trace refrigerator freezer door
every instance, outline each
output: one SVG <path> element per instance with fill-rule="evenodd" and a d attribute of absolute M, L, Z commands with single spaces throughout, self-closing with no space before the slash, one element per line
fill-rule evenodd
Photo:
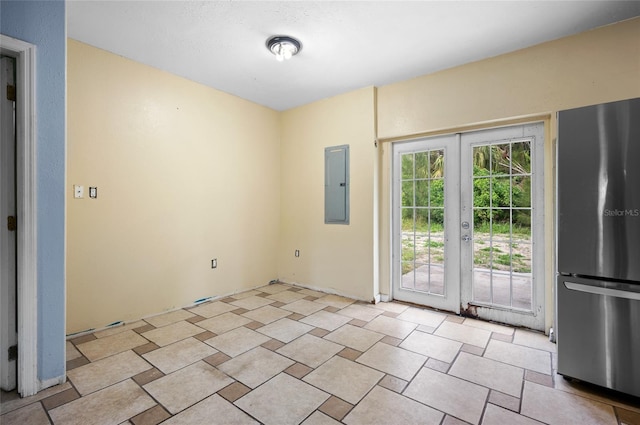
<path fill-rule="evenodd" d="M 563 273 L 640 282 L 640 99 L 629 100 L 558 112 L 558 272 Z"/>
<path fill-rule="evenodd" d="M 640 321 L 640 285 L 622 284 L 563 276 L 559 276 L 556 286 L 557 302 L 557 336 L 558 370 L 560 374 L 640 397 L 640 340 L 638 336 L 637 325 Z"/>

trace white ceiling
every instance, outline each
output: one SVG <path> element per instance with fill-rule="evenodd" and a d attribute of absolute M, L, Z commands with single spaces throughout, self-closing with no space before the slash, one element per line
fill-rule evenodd
<path fill-rule="evenodd" d="M 67 4 L 68 36 L 86 43 L 278 110 L 284 110 L 366 86 L 380 86 L 512 51 L 640 15 L 640 1 L 148 1 L 114 1 L 69 0 Z M 297 38 L 304 44 L 301 53 L 288 61 L 278 63 L 265 46 L 266 39 L 274 35 L 289 35 Z"/>

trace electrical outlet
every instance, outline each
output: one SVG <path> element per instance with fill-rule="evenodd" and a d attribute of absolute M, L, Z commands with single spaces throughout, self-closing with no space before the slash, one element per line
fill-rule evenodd
<path fill-rule="evenodd" d="M 217 259 L 212 259 L 211 264 L 211 268 L 217 268 Z"/>
<path fill-rule="evenodd" d="M 294 252 L 295 257 L 299 257 L 300 255 L 300 250 L 295 250 L 295 254 Z"/>
<path fill-rule="evenodd" d="M 89 197 L 94 199 L 97 198 L 97 187 L 89 187 Z"/>

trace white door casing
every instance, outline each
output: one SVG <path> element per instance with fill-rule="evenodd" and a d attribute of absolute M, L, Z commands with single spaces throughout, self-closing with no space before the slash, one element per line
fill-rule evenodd
<path fill-rule="evenodd" d="M 10 347 L 17 346 L 16 315 L 16 235 L 14 226 L 10 221 L 9 216 L 15 219 L 16 213 L 15 186 L 15 148 L 14 99 L 9 97 L 9 93 L 15 92 L 4 88 L 15 87 L 14 68 L 14 58 L 3 56 L 0 59 L 0 94 L 0 128 L 1 132 L 0 145 L 0 220 L 0 285 L 0 389 L 11 392 L 16 386 L 16 359 L 8 355 Z"/>
<path fill-rule="evenodd" d="M 16 104 L 16 205 L 18 229 L 17 234 L 17 252 L 18 346 L 18 359 L 17 388 L 21 396 L 25 397 L 36 394 L 41 389 L 38 377 L 37 346 L 38 335 L 37 328 L 38 283 L 37 266 L 37 185 L 36 174 L 37 160 L 36 149 L 37 145 L 36 126 L 36 46 L 20 40 L 0 34 L 0 53 L 16 58 L 16 86 L 18 86 Z"/>

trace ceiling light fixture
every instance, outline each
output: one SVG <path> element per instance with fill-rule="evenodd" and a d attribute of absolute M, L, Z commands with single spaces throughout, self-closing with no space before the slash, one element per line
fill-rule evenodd
<path fill-rule="evenodd" d="M 267 40 L 266 45 L 269 50 L 275 55 L 278 61 L 282 61 L 290 58 L 300 52 L 302 45 L 299 41 L 294 38 L 287 36 L 273 36 Z"/>

